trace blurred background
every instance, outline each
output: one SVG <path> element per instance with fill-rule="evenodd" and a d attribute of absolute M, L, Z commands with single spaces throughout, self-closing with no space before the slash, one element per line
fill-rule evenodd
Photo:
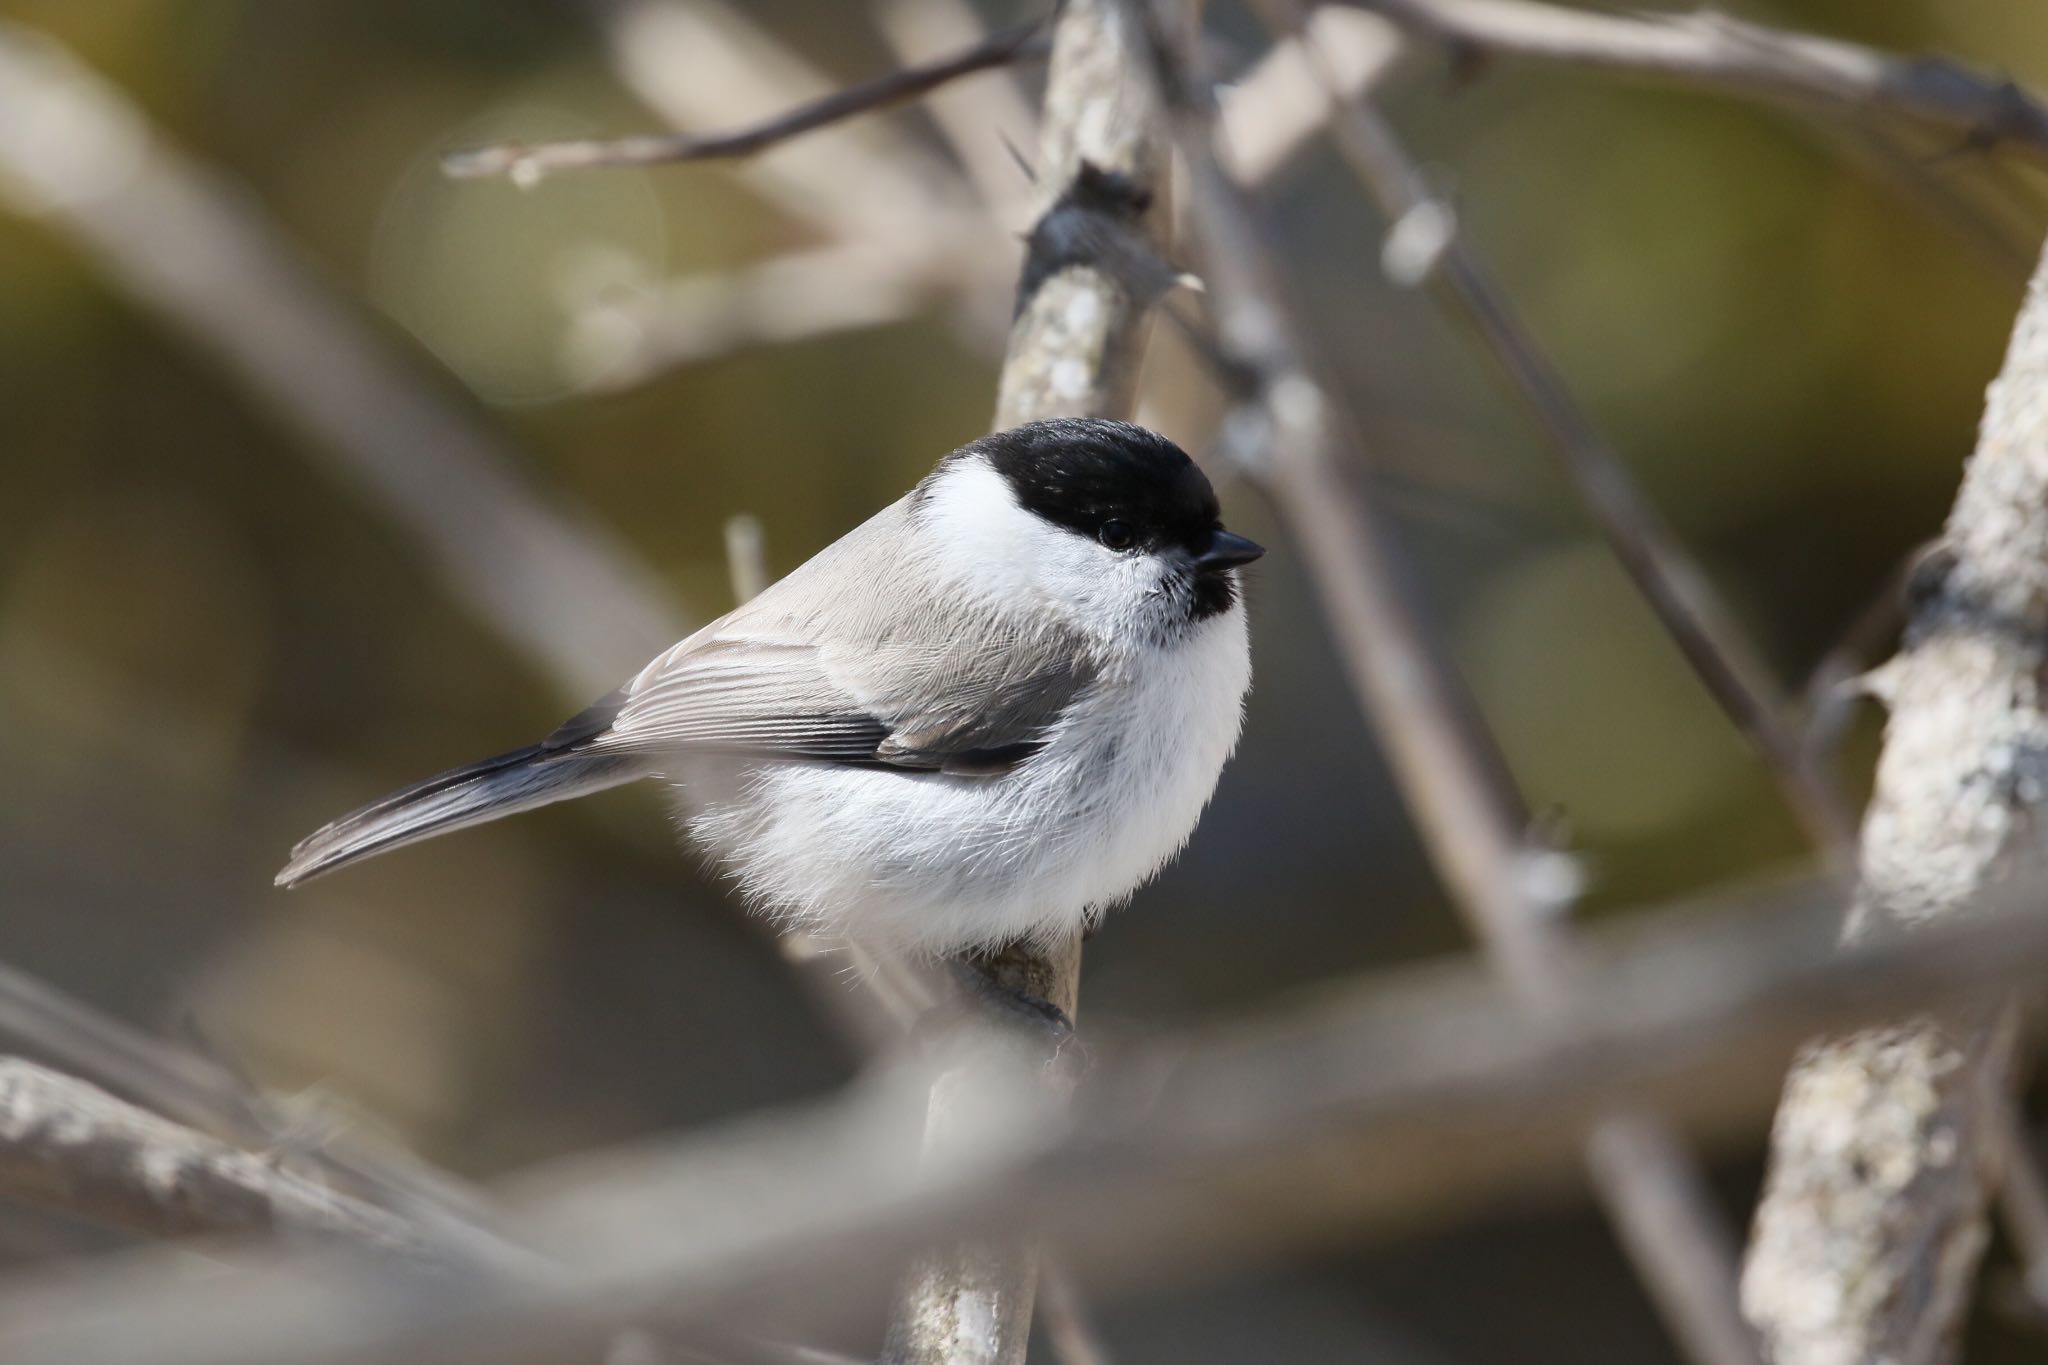
<path fill-rule="evenodd" d="M 733 599 L 723 529 L 739 513 L 759 519 L 770 573 L 784 572 L 894 497 L 987 421 L 1031 187 L 1004 144 L 1035 146 L 1030 67 L 743 163 L 557 175 L 531 188 L 442 177 L 441 154 L 487 141 L 733 124 L 971 36 L 973 13 L 939 1 L 752 0 L 736 11 L 666 0 L 2 0 L 0 229 L 0 957 L 131 1020 L 185 1037 L 295 1096 L 310 1125 L 382 1130 L 479 1179 L 578 1148 L 710 1121 L 834 1086 L 853 1065 L 829 1015 L 712 875 L 675 850 L 658 794 L 630 788 L 395 854 L 286 896 L 269 883 L 292 842 L 341 810 L 448 765 L 529 741 Z M 1518 64 L 1457 69 L 1421 50 L 1391 79 L 1391 108 L 1568 378 L 1795 690 L 1940 524 L 2048 214 L 2026 170 L 1972 148 L 1900 143 L 1777 110 Z M 1379 223 L 1323 144 L 1311 141 L 1265 178 L 1265 195 L 1322 352 L 1370 439 L 1373 483 L 1399 514 L 1426 592 L 1535 806 L 1586 862 L 1595 917 L 1802 867 L 1804 844 L 1782 805 L 1596 540 L 1490 365 L 1421 298 L 1382 281 Z M 1090 945 L 1084 1000 L 1093 1027 L 1166 1026 L 1465 946 L 1333 661 L 1301 573 L 1265 507 L 1226 490 L 1231 523 L 1275 547 L 1251 581 L 1257 678 L 1245 740 L 1191 849 Z M 1658 1362 L 1675 1359 L 1602 1223 L 1569 1186 L 1457 1228 L 1302 1260 L 1221 1287 L 1104 1308 L 1118 1361 Z M 1742 16 L 1906 51 L 1945 52 L 2048 87 L 2048 11 L 2003 0 L 1788 0 L 1736 6 Z M 1203 372 L 1163 335 L 1146 371 L 1143 414 L 1200 454 L 1220 406 Z M 2038 1359 L 2043 1340 L 1995 1262 L 1972 1360 Z M 94 220 L 93 166 L 172 178 L 165 212 Z M 1219 67 L 1248 73 L 1267 45 L 1246 15 L 1219 3 L 1211 19 Z M 95 1244 L 81 1228 L 0 1215 L 0 1256 Z M 1714 1156 L 1732 1218 L 1753 1199 L 1762 1137 Z M 1877 730 L 1861 713 L 1841 744 L 1843 780 L 1863 791 Z M 528 555 L 575 542 L 561 593 L 536 592 Z M 96 116 L 32 89 L 56 72 Z M 989 1 L 980 20 L 1006 24 L 1032 11 Z M 611 574 L 640 596 L 591 601 Z"/>

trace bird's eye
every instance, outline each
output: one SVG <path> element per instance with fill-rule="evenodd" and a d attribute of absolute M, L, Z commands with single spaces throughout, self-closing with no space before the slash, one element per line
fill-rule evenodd
<path fill-rule="evenodd" d="M 1121 520 L 1113 519 L 1103 522 L 1097 534 L 1101 543 L 1108 548 L 1119 551 L 1130 548 L 1135 542 L 1135 534 L 1130 526 Z"/>

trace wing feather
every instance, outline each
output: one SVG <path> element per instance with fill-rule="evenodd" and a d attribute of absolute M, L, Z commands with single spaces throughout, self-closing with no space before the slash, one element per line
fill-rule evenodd
<path fill-rule="evenodd" d="M 723 639 L 672 657 L 633 683 L 603 731 L 588 741 L 596 748 L 640 752 L 703 748 L 787 759 L 888 765 L 907 769 L 977 774 L 1006 771 L 1041 747 L 1047 732 L 1090 680 L 1094 671 L 1063 654 L 1052 666 L 1010 668 L 982 651 L 977 661 L 961 650 L 908 650 L 923 665 L 885 678 L 856 679 L 835 666 L 827 649 L 783 641 Z"/>
<path fill-rule="evenodd" d="M 896 553 L 908 500 L 887 510 L 748 604 L 659 656 L 638 677 L 556 732 L 571 742 L 623 752 L 708 749 L 792 760 L 885 765 L 909 770 L 980 774 L 1004 772 L 1037 751 L 1060 716 L 1096 679 L 1092 653 L 1079 638 L 1041 629 L 1028 635 L 983 608 L 962 607 L 954 594 L 927 590 L 917 564 Z M 873 583 L 871 592 L 847 592 L 848 583 Z"/>

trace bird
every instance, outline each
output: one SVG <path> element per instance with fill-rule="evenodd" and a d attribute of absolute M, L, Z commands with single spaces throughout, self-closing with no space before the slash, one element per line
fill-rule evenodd
<path fill-rule="evenodd" d="M 297 844 L 275 881 L 289 888 L 376 854 L 488 820 L 649 777 L 668 785 L 688 839 L 735 882 L 744 902 L 786 929 L 885 956 L 926 961 L 1017 944 L 1047 946 L 1092 927 L 1173 859 L 1191 835 L 1239 738 L 1252 667 L 1240 569 L 1265 551 L 1224 526 L 1211 482 L 1176 443 L 1140 426 L 1096 418 L 1031 422 L 972 441 L 944 456 L 913 489 L 755 597 L 657 656 L 633 678 L 534 744 L 433 776 L 335 820 Z"/>

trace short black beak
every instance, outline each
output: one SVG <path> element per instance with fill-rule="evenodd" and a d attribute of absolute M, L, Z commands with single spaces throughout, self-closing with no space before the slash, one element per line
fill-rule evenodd
<path fill-rule="evenodd" d="M 1197 568 L 1204 571 L 1218 571 L 1242 565 L 1260 558 L 1265 552 L 1264 547 L 1242 536 L 1220 529 L 1213 532 L 1208 547 L 1194 560 Z"/>

